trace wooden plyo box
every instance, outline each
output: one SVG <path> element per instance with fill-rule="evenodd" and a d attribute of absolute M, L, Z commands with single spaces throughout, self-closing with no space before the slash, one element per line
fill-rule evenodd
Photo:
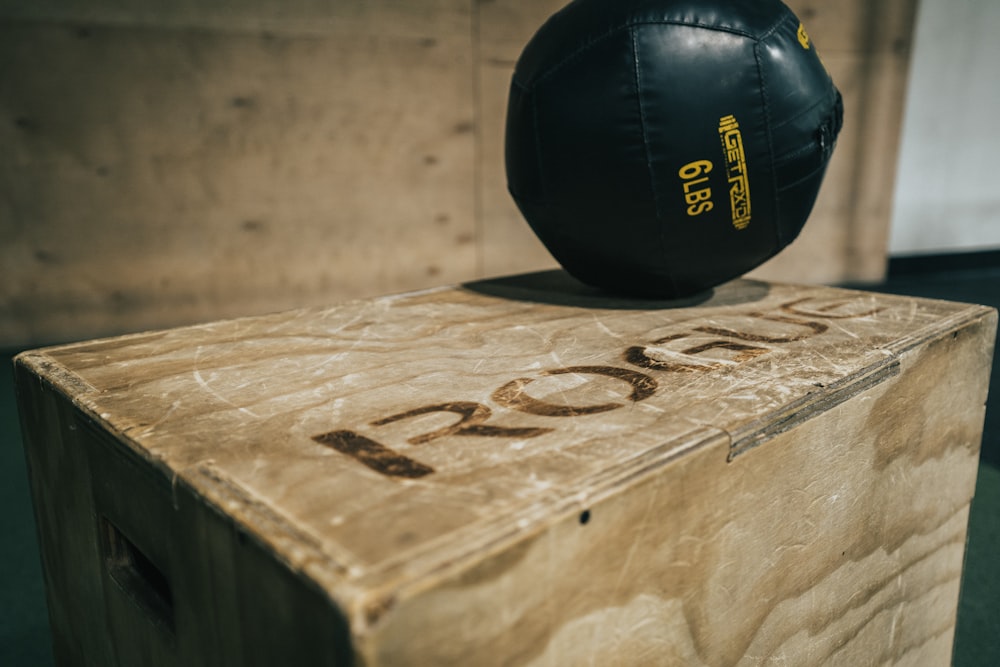
<path fill-rule="evenodd" d="M 734 281 L 687 305 L 625 302 L 602 298 L 549 273 L 46 349 L 17 357 L 17 382 L 58 662 L 87 665 L 562 665 L 947 664 L 950 658 L 970 501 L 973 494 L 997 313 L 984 307 L 817 287 Z"/>

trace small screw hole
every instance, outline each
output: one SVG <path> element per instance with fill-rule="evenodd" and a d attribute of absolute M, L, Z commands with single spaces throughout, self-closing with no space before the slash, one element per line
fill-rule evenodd
<path fill-rule="evenodd" d="M 585 510 L 580 514 L 579 521 L 581 525 L 585 525 L 589 522 L 591 515 L 590 510 Z"/>

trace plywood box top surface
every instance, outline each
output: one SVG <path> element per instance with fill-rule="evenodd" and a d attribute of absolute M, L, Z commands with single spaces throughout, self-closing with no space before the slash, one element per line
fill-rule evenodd
<path fill-rule="evenodd" d="M 726 443 L 730 459 L 751 455 L 770 440 L 899 373 L 900 356 L 910 349 L 995 314 L 983 307 L 836 289 L 736 280 L 686 304 L 616 301 L 574 287 L 556 272 L 352 302 L 321 310 L 312 309 L 25 352 L 18 361 L 61 389 L 91 420 L 175 485 L 184 484 L 246 526 L 246 530 L 342 602 L 363 591 L 419 586 L 428 575 L 459 569 L 477 554 L 496 552 L 555 520 L 583 512 L 595 502 L 709 444 Z"/>

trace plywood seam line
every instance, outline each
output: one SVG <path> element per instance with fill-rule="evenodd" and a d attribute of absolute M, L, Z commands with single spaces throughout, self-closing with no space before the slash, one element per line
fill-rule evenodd
<path fill-rule="evenodd" d="M 615 466 L 604 474 L 582 478 L 567 487 L 562 494 L 509 507 L 503 515 L 473 524 L 451 535 L 400 554 L 394 559 L 385 559 L 351 581 L 365 588 L 369 580 L 373 585 L 386 582 L 396 596 L 402 598 L 419 593 L 431 575 L 442 577 L 474 565 L 484 552 L 496 552 L 545 531 L 553 516 L 560 516 L 564 520 L 577 517 L 581 511 L 592 509 L 607 500 L 626 494 L 629 489 L 651 479 L 659 471 L 686 456 L 724 440 L 731 441 L 727 432 L 719 427 L 703 425 L 688 433 L 679 443 L 675 440 L 658 447 L 652 452 Z M 443 541 L 464 546 L 446 559 L 433 558 Z M 569 493 L 573 488 L 592 489 L 586 492 Z M 406 575 L 399 574 L 405 566 Z M 502 521 L 506 526 L 498 531 Z"/>
<path fill-rule="evenodd" d="M 727 460 L 731 462 L 735 458 L 764 444 L 814 418 L 822 415 L 860 394 L 900 374 L 900 363 L 898 355 L 893 355 L 831 384 L 812 392 L 776 412 L 768 414 L 753 422 L 748 429 L 740 429 L 735 437 L 731 435 L 731 447 Z M 749 433 L 739 434 L 749 429 Z"/>

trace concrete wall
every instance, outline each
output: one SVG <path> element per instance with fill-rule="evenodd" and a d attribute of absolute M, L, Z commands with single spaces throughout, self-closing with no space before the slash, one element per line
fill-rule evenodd
<path fill-rule="evenodd" d="M 305 306 L 555 266 L 506 193 L 502 151 L 506 99 L 512 67 L 530 34 L 565 0 L 348 0 L 158 1 L 0 0 L 0 345 L 21 345 L 98 336 Z M 795 282 L 877 279 L 883 272 L 915 0 L 791 0 L 845 98 L 846 124 L 813 216 L 796 243 L 753 275 Z"/>
<path fill-rule="evenodd" d="M 996 0 L 920 0 L 905 115 L 889 247 L 892 254 L 904 255 L 1000 247 L 1000 188 L 997 165 L 1000 158 L 1000 136 L 997 119 L 1000 112 L 1000 39 L 1000 3 Z"/>

